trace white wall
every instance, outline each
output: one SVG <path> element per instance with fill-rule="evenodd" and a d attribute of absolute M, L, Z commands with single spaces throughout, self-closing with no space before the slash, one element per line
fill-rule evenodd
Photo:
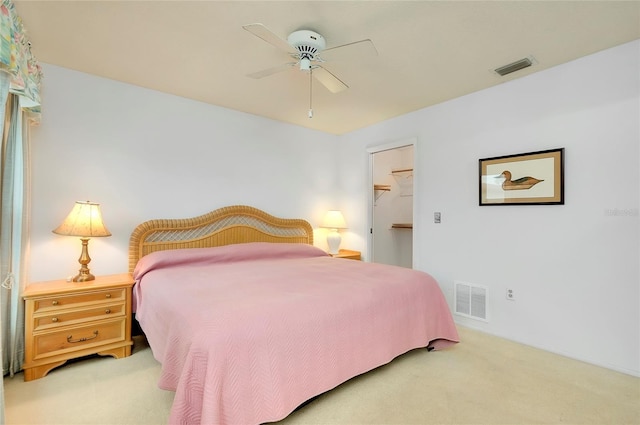
<path fill-rule="evenodd" d="M 75 199 L 101 202 L 105 220 L 114 236 L 90 241 L 91 269 L 96 274 L 119 273 L 126 269 L 128 236 L 135 225 L 149 218 L 193 216 L 229 204 L 250 204 L 278 216 L 305 217 L 317 228 L 326 209 L 341 208 L 349 225 L 341 246 L 366 252 L 368 232 L 368 147 L 418 137 L 416 148 L 414 247 L 415 267 L 434 274 L 451 302 L 454 279 L 488 286 L 489 323 L 457 318 L 460 323 L 511 339 L 635 375 L 640 375 L 639 158 L 639 62 L 640 40 L 601 53 L 339 137 L 320 133 L 44 64 L 43 123 L 33 132 L 33 200 L 31 254 L 31 280 L 56 279 L 77 273 L 80 241 L 50 233 L 69 212 Z M 553 148 L 566 147 L 565 206 L 478 207 L 477 162 L 479 158 Z M 517 301 L 505 301 L 505 288 L 514 288 Z M 442 224 L 433 224 L 433 211 L 442 211 Z M 326 247 L 323 233 L 316 235 L 317 245 Z"/>
<path fill-rule="evenodd" d="M 336 140 L 335 136 L 269 120 L 49 65 L 44 64 L 42 124 L 34 129 L 32 139 L 32 223 L 30 281 L 36 281 L 63 278 L 77 274 L 80 240 L 50 233 L 66 216 L 76 200 L 89 200 L 101 203 L 104 221 L 114 236 L 107 238 L 93 238 L 88 245 L 92 260 L 89 266 L 94 274 L 126 273 L 128 262 L 128 239 L 135 225 L 150 219 L 192 217 L 222 206 L 241 204 L 255 206 L 273 215 L 290 218 L 304 217 L 316 228 L 326 210 L 338 207 L 334 195 L 337 191 Z M 326 248 L 325 230 L 321 229 L 316 238 L 316 245 Z"/>
<path fill-rule="evenodd" d="M 414 266 L 436 276 L 451 303 L 456 280 L 487 286 L 489 323 L 455 316 L 459 323 L 524 343 L 631 374 L 640 375 L 640 260 L 639 239 L 640 41 L 636 41 L 517 80 L 384 122 L 342 137 L 340 158 L 342 179 L 350 182 L 341 196 L 345 199 L 356 198 L 367 189 L 366 148 L 416 136 L 416 206 L 414 250 Z M 478 206 L 478 158 L 565 147 L 565 206 Z M 514 289 L 517 301 L 506 301 L 506 288 Z M 433 224 L 433 211 L 442 211 L 442 224 Z M 364 237 L 345 242 L 365 249 Z M 367 222 L 352 231 L 366 236 Z"/>

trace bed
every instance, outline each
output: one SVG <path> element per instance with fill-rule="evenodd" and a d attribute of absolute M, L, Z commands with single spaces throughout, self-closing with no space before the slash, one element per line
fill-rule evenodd
<path fill-rule="evenodd" d="M 136 226 L 130 238 L 129 269 L 135 279 L 133 309 L 155 357 L 161 364 L 159 387 L 176 392 L 169 419 L 170 424 L 259 424 L 280 420 L 308 400 L 352 378 L 389 362 L 398 356 L 416 348 L 441 349 L 458 342 L 458 335 L 447 304 L 437 282 L 427 273 L 404 268 L 331 257 L 313 245 L 313 229 L 306 220 L 278 218 L 256 208 L 241 205 L 225 207 L 195 218 L 151 220 Z"/>

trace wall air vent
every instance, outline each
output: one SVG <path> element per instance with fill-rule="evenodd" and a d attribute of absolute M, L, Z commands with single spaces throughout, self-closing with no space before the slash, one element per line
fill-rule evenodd
<path fill-rule="evenodd" d="M 487 316 L 487 305 L 486 301 L 487 295 L 487 289 L 481 286 L 467 283 L 455 281 L 454 284 L 455 288 L 454 295 L 455 313 L 462 316 L 484 321 L 488 321 Z"/>
<path fill-rule="evenodd" d="M 502 76 L 503 76 L 528 67 L 534 63 L 528 58 L 524 58 L 522 59 L 495 69 L 495 72 Z"/>

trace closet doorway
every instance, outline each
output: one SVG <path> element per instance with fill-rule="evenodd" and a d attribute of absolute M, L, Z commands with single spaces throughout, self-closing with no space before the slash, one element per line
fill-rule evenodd
<path fill-rule="evenodd" d="M 370 186 L 371 190 L 369 251 L 371 262 L 395 265 L 408 268 L 413 268 L 414 181 L 415 167 L 414 154 L 416 140 L 412 139 L 369 149 L 370 161 Z"/>

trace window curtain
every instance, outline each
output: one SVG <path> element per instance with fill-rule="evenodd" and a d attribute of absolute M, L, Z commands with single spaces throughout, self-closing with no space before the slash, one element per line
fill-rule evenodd
<path fill-rule="evenodd" d="M 0 219 L 0 274 L 1 278 L 0 315 L 3 375 L 12 376 L 21 370 L 24 356 L 24 306 L 21 296 L 26 280 L 26 260 L 28 236 L 29 190 L 28 179 L 29 173 L 28 126 L 23 125 L 24 121 L 20 106 L 20 97 L 9 93 L 5 106 L 5 115 L 2 143 L 2 153 L 0 161 L 0 204 L 1 208 Z"/>
<path fill-rule="evenodd" d="M 6 103 L 8 98 L 9 86 L 9 74 L 0 71 L 0 116 L 2 119 L 0 122 L 0 130 L 4 130 L 5 124 L 5 119 Z M 0 305 L 0 328 L 2 331 L 2 338 L 0 338 L 0 358 L 4 361 L 4 333 L 5 326 L 4 325 L 6 319 L 3 318 L 3 314 L 6 309 L 2 306 L 3 302 Z M 0 424 L 5 424 L 4 416 L 4 395 L 3 384 L 0 387 Z M 0 292 L 2 295 L 2 301 L 4 298 L 4 291 L 5 293 L 4 284 L 0 288 Z M 4 131 L 0 131 L 0 137 L 1 135 L 3 140 Z M 4 379 L 4 364 L 3 367 L 3 377 L 0 379 Z"/>
<path fill-rule="evenodd" d="M 0 286 L 0 325 L 1 329 L 0 350 L 2 357 L 3 375 L 12 376 L 21 370 L 24 358 L 24 304 L 21 296 L 27 280 L 27 272 L 26 261 L 28 252 L 29 196 L 29 124 L 25 117 L 26 113 L 21 111 L 20 97 L 10 93 L 5 104 L 2 144 L 2 153 L 0 161 L 1 194 L 0 237 L 0 275 L 2 279 Z M 1 419 L 5 416 L 3 398 L 0 407 Z"/>
<path fill-rule="evenodd" d="M 40 86 L 42 75 L 40 67 L 30 51 L 31 45 L 27 38 L 22 22 L 10 0 L 1 0 L 0 7 L 0 133 L 1 139 L 0 162 L 0 356 L 4 375 L 12 376 L 21 370 L 24 357 L 24 305 L 21 296 L 27 281 L 27 266 L 28 242 L 30 171 L 29 145 L 30 125 L 40 123 Z M 4 423 L 4 388 L 0 385 L 0 423 Z"/>
<path fill-rule="evenodd" d="M 41 69 L 36 59 L 31 52 L 31 45 L 21 19 L 17 13 L 11 0 L 0 0 L 0 71 L 4 71 L 10 74 L 10 92 L 21 96 L 21 106 L 29 112 L 29 118 L 31 122 L 39 123 L 40 103 L 40 91 L 42 74 Z"/>

